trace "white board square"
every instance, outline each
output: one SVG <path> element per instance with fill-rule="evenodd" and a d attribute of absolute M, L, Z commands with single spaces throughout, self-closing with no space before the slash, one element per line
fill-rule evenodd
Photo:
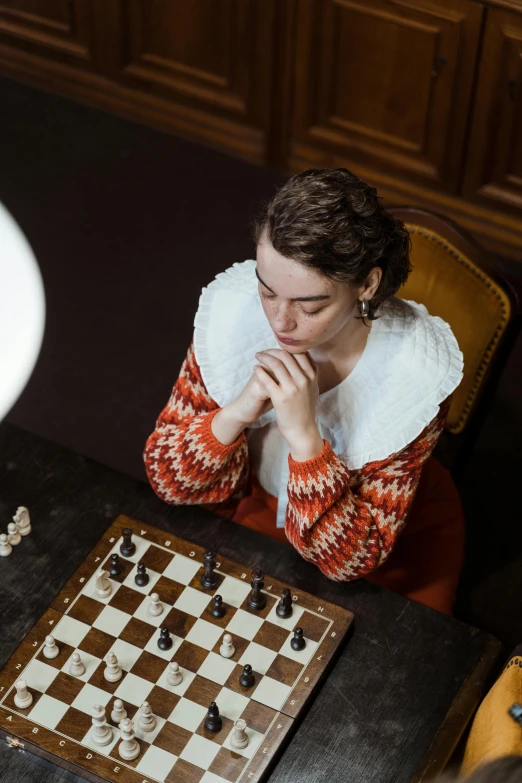
<path fill-rule="evenodd" d="M 112 738 L 111 742 L 104 746 L 101 746 L 93 741 L 90 728 L 82 740 L 82 744 L 100 753 L 100 754 L 108 756 L 115 746 L 120 738 L 120 732 L 115 727 L 111 726 L 112 734 Z"/>
<path fill-rule="evenodd" d="M 183 640 L 172 633 L 170 637 L 173 643 L 170 650 L 162 650 L 158 647 L 157 642 L 160 637 L 160 631 L 158 630 L 149 640 L 144 648 L 148 652 L 161 658 L 166 661 L 171 661 Z"/>
<path fill-rule="evenodd" d="M 214 652 L 210 652 L 198 670 L 198 674 L 211 681 L 224 685 L 232 673 L 237 663 L 231 659 L 226 659 Z"/>
<path fill-rule="evenodd" d="M 275 710 L 280 710 L 291 692 L 291 687 L 277 681 L 265 675 L 251 695 L 251 698 Z"/>
<path fill-rule="evenodd" d="M 217 743 L 195 734 L 191 738 L 180 755 L 180 758 L 185 760 L 203 769 L 208 769 L 218 752 L 221 746 Z"/>
<path fill-rule="evenodd" d="M 147 573 L 149 577 L 149 581 L 146 585 L 142 586 L 137 585 L 134 580 L 137 573 L 137 565 L 135 565 L 127 576 L 123 582 L 124 585 L 136 591 L 146 595 L 153 591 L 154 586 L 160 577 L 160 574 L 152 570 L 147 569 Z"/>
<path fill-rule="evenodd" d="M 170 715 L 168 721 L 188 730 L 195 732 L 207 713 L 207 708 L 204 707 L 188 699 L 181 698 Z"/>
<path fill-rule="evenodd" d="M 142 649 L 135 646 L 120 639 L 116 639 L 110 650 L 116 655 L 119 664 L 122 669 L 126 671 L 130 671 L 142 653 Z"/>
<path fill-rule="evenodd" d="M 278 653 L 251 641 L 238 662 L 243 665 L 249 663 L 252 667 L 253 670 L 261 674 L 265 674 L 272 664 Z"/>
<path fill-rule="evenodd" d="M 164 576 L 181 584 L 188 585 L 201 567 L 200 563 L 194 560 L 190 559 L 178 554 L 176 554 L 163 573 Z"/>
<path fill-rule="evenodd" d="M 139 707 L 147 698 L 154 685 L 154 684 L 129 672 L 123 679 L 121 683 L 115 692 L 114 696 Z"/>
<path fill-rule="evenodd" d="M 223 783 L 223 778 L 207 770 L 204 772 L 203 776 L 198 783 Z"/>
<path fill-rule="evenodd" d="M 234 607 L 239 608 L 251 591 L 251 585 L 235 578 L 227 576 L 220 585 L 218 592 L 222 597 L 224 603 Z"/>
<path fill-rule="evenodd" d="M 250 698 L 224 687 L 220 692 L 216 698 L 216 702 L 219 706 L 220 714 L 230 719 L 235 721 L 240 718 L 242 714 L 250 702 Z"/>
<path fill-rule="evenodd" d="M 89 631 L 90 626 L 74 618 L 68 616 L 64 616 L 60 620 L 51 633 L 57 642 L 61 641 L 73 647 L 78 647 L 81 642 Z"/>
<path fill-rule="evenodd" d="M 199 617 L 211 601 L 211 596 L 195 589 L 191 587 L 186 587 L 178 598 L 174 604 L 175 608 L 188 614 L 197 617 Z"/>
<path fill-rule="evenodd" d="M 93 627 L 103 631 L 112 636 L 117 637 L 123 630 L 129 621 L 129 615 L 126 613 L 111 606 L 105 606 L 102 611 L 93 623 Z"/>
<path fill-rule="evenodd" d="M 212 649 L 223 634 L 223 631 L 220 627 L 200 618 L 195 623 L 190 630 L 186 637 L 186 640 L 198 646 L 208 650 Z"/>
<path fill-rule="evenodd" d="M 152 616 L 148 614 L 148 608 L 150 604 L 150 596 L 146 596 L 135 611 L 133 616 L 156 627 L 160 627 L 162 625 L 165 618 L 170 609 L 170 605 L 163 604 L 163 612 L 157 616 Z"/>
<path fill-rule="evenodd" d="M 71 706 L 90 715 L 94 705 L 99 704 L 102 706 L 106 706 L 109 702 L 111 698 L 111 693 L 91 685 L 88 682 L 82 689 L 76 697 Z"/>
<path fill-rule="evenodd" d="M 155 739 L 165 724 L 166 720 L 156 715 L 155 717 L 156 721 L 155 727 L 152 731 L 146 732 L 141 729 L 139 725 L 139 711 L 137 712 L 133 720 L 135 729 L 135 734 L 136 738 L 152 744 Z"/>
<path fill-rule="evenodd" d="M 25 680 L 30 689 L 35 689 L 44 693 L 54 680 L 58 674 L 59 670 L 43 662 L 33 659 L 28 665 L 19 678 Z"/>
<path fill-rule="evenodd" d="M 167 681 L 168 665 L 162 674 L 157 683 L 161 687 L 179 696 L 183 696 L 196 676 L 196 674 L 186 669 L 179 667 L 183 675 L 183 680 L 179 685 L 175 686 L 170 685 Z"/>
<path fill-rule="evenodd" d="M 282 655 L 303 664 L 306 664 L 314 654 L 318 646 L 318 643 L 309 639 L 304 637 L 306 643 L 304 649 L 300 651 L 293 650 L 291 646 L 291 640 L 293 636 L 292 632 L 286 639 L 279 652 Z"/>
<path fill-rule="evenodd" d="M 234 730 L 233 728 L 223 744 L 224 747 L 242 756 L 250 759 L 254 756 L 264 738 L 264 734 L 258 732 L 247 726 L 246 730 L 249 740 L 248 745 L 242 749 L 238 749 L 232 746 L 231 741 Z"/>
<path fill-rule="evenodd" d="M 68 704 L 47 695 L 43 694 L 28 715 L 29 719 L 50 729 L 54 729 L 63 717 L 69 708 Z"/>
<path fill-rule="evenodd" d="M 263 618 L 255 616 L 241 609 L 238 609 L 225 629 L 233 635 L 236 634 L 241 637 L 251 641 L 255 636 L 265 621 Z"/>
<path fill-rule="evenodd" d="M 110 594 L 106 597 L 102 597 L 97 594 L 95 588 L 97 571 L 96 574 L 91 578 L 82 592 L 84 594 L 101 603 L 105 604 L 109 603 L 120 588 L 120 583 L 114 580 L 109 578 L 109 580 L 112 589 Z"/>
<path fill-rule="evenodd" d="M 155 746 L 150 746 L 145 752 L 136 768 L 140 772 L 144 775 L 159 780 L 164 780 L 168 775 L 178 757 L 173 754 Z M 221 777 L 219 782 L 222 783 Z"/>
<path fill-rule="evenodd" d="M 80 650 L 76 650 L 73 652 L 79 652 L 82 661 L 85 667 L 85 672 L 82 676 L 72 675 L 74 678 L 87 682 L 94 673 L 102 660 L 97 657 Z M 63 672 L 69 673 L 69 668 L 72 661 L 72 653 L 62 668 Z"/>
<path fill-rule="evenodd" d="M 289 631 L 293 630 L 298 622 L 301 618 L 305 610 L 295 602 L 292 603 L 292 615 L 288 618 L 281 618 L 277 616 L 276 610 L 278 601 L 276 602 L 271 609 L 266 619 L 270 622 Z"/>

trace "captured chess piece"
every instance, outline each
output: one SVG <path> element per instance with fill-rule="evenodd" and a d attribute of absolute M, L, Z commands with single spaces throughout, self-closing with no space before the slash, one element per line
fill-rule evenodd
<path fill-rule="evenodd" d="M 31 530 L 31 523 L 29 511 L 26 507 L 20 506 L 13 517 L 13 521 L 16 525 L 18 532 L 23 536 L 30 534 Z"/>
<path fill-rule="evenodd" d="M 47 635 L 45 641 L 43 651 L 43 655 L 48 659 L 53 659 L 57 657 L 59 653 L 59 649 L 52 635 Z"/>
<path fill-rule="evenodd" d="M 107 655 L 105 659 L 107 665 L 104 671 L 104 678 L 109 682 L 115 682 L 119 681 L 122 677 L 122 670 L 119 665 L 117 657 L 111 650 Z"/>
<path fill-rule="evenodd" d="M 251 583 L 252 589 L 248 597 L 248 606 L 252 609 L 258 611 L 266 607 L 266 597 L 262 590 L 264 583 L 264 572 L 260 569 L 255 569 L 252 574 Z"/>
<path fill-rule="evenodd" d="M 278 617 L 284 619 L 288 618 L 292 616 L 293 609 L 291 595 L 289 588 L 285 588 L 282 592 L 281 598 L 277 605 L 276 609 L 276 613 Z"/>
<path fill-rule="evenodd" d="M 152 713 L 152 709 L 149 703 L 145 701 L 141 706 L 139 710 L 138 724 L 138 728 L 145 732 L 150 732 L 154 730 L 156 726 L 156 719 Z"/>
<path fill-rule="evenodd" d="M 147 612 L 149 616 L 158 616 L 162 614 L 163 610 L 163 606 L 159 599 L 159 595 L 156 593 L 152 593 L 150 596 L 150 600 Z"/>
<path fill-rule="evenodd" d="M 305 639 L 304 638 L 303 629 L 299 627 L 295 629 L 293 638 L 291 639 L 290 644 L 293 650 L 300 651 L 304 649 L 306 645 Z"/>
<path fill-rule="evenodd" d="M 15 689 L 14 702 L 16 706 L 20 709 L 27 709 L 33 702 L 33 698 L 32 694 L 28 690 L 26 681 L 20 678 L 15 684 Z"/>
<path fill-rule="evenodd" d="M 248 745 L 249 739 L 246 730 L 247 723 L 244 719 L 239 718 L 235 721 L 233 734 L 232 734 L 230 742 L 233 748 L 240 749 L 244 749 Z"/>
<path fill-rule="evenodd" d="M 181 671 L 177 662 L 170 662 L 167 674 L 167 680 L 168 684 L 174 687 L 180 684 L 183 680 L 183 675 Z"/>
<path fill-rule="evenodd" d="M 97 573 L 95 580 L 95 592 L 99 597 L 104 598 L 110 596 L 112 592 L 112 587 L 111 583 L 109 579 L 109 572 L 101 568 Z"/>
<path fill-rule="evenodd" d="M 73 652 L 71 659 L 71 663 L 69 667 L 69 674 L 77 677 L 81 676 L 85 673 L 86 669 L 84 664 L 81 659 L 79 652 Z"/>
<path fill-rule="evenodd" d="M 202 585 L 204 589 L 215 589 L 219 584 L 219 575 L 214 570 L 216 566 L 216 561 L 214 553 L 208 550 L 204 555 L 204 568 L 205 570 L 200 579 Z"/>
<path fill-rule="evenodd" d="M 136 546 L 132 539 L 133 532 L 130 528 L 126 528 L 122 530 L 122 542 L 120 546 L 120 553 L 125 557 L 130 557 L 134 555 L 136 551 Z"/>
<path fill-rule="evenodd" d="M 17 546 L 21 541 L 21 535 L 18 531 L 15 522 L 8 523 L 8 536 L 7 534 L 9 544 L 12 546 Z"/>
<path fill-rule="evenodd" d="M 111 714 L 111 720 L 118 725 L 122 721 L 127 717 L 127 712 L 124 706 L 123 701 L 119 699 L 115 699 L 113 707 Z"/>
<path fill-rule="evenodd" d="M 220 647 L 220 655 L 224 658 L 232 658 L 235 652 L 235 648 L 233 644 L 233 639 L 231 634 L 225 633 L 223 637 L 222 643 Z"/>
<path fill-rule="evenodd" d="M 121 741 L 118 746 L 118 752 L 121 758 L 127 761 L 130 761 L 136 758 L 140 752 L 140 748 L 139 744 L 135 738 L 134 727 L 133 721 L 126 717 L 119 725 L 119 727 L 121 734 Z"/>
<path fill-rule="evenodd" d="M 158 648 L 165 651 L 171 649 L 173 642 L 171 638 L 169 629 L 166 627 L 162 627 L 160 630 L 160 636 L 157 643 Z"/>
<path fill-rule="evenodd" d="M 221 717 L 219 713 L 219 709 L 216 702 L 211 702 L 204 722 L 204 726 L 206 730 L 212 733 L 218 733 L 222 728 L 222 721 Z"/>
<path fill-rule="evenodd" d="M 215 595 L 213 598 L 213 603 L 210 612 L 213 617 L 218 618 L 222 618 L 225 616 L 226 612 L 225 606 L 223 605 L 222 596 L 220 595 Z"/>
<path fill-rule="evenodd" d="M 252 671 L 252 666 L 249 664 L 244 664 L 243 671 L 239 679 L 239 683 L 242 687 L 247 688 L 251 688 L 255 683 L 255 677 Z"/>
<path fill-rule="evenodd" d="M 3 532 L 0 536 L 0 556 L 4 557 L 9 556 L 12 552 L 12 547 L 8 540 L 8 536 Z"/>
<path fill-rule="evenodd" d="M 109 573 L 112 578 L 116 577 L 122 574 L 124 569 L 123 563 L 121 562 L 118 553 L 111 554 L 110 560 Z"/>
<path fill-rule="evenodd" d="M 106 712 L 104 707 L 100 705 L 94 705 L 92 712 L 92 719 L 91 738 L 94 743 L 103 747 L 112 741 L 113 737 L 112 729 L 106 722 Z"/>
<path fill-rule="evenodd" d="M 146 565 L 140 562 L 137 566 L 137 572 L 134 580 L 136 585 L 143 587 L 147 585 L 149 581 L 150 577 L 146 572 Z"/>

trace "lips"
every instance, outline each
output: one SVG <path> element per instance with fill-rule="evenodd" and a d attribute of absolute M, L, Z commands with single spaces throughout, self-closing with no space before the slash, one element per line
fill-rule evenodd
<path fill-rule="evenodd" d="M 281 336 L 276 333 L 276 336 L 279 341 L 284 344 L 291 345 L 296 345 L 300 343 L 302 341 L 297 340 L 293 340 L 289 338 L 285 338 Z"/>

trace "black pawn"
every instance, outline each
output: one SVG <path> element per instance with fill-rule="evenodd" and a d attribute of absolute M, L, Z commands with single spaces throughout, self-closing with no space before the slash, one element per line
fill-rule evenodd
<path fill-rule="evenodd" d="M 124 569 L 124 567 L 120 560 L 119 555 L 115 553 L 111 555 L 110 562 L 109 571 L 109 575 L 112 577 L 120 576 Z"/>
<path fill-rule="evenodd" d="M 240 677 L 239 682 L 240 685 L 245 688 L 251 688 L 255 683 L 255 677 L 252 671 L 252 668 L 250 664 L 247 664 L 243 666 L 243 671 Z"/>
<path fill-rule="evenodd" d="M 300 651 L 305 648 L 306 644 L 303 633 L 303 629 L 298 627 L 294 630 L 294 635 L 290 642 L 292 649 L 296 651 Z"/>
<path fill-rule="evenodd" d="M 136 550 L 136 546 L 132 540 L 133 531 L 127 528 L 122 530 L 122 536 L 123 540 L 120 546 L 120 553 L 125 557 L 130 557 L 135 554 Z"/>
<path fill-rule="evenodd" d="M 276 612 L 277 616 L 283 619 L 291 617 L 293 610 L 292 602 L 290 593 L 290 589 L 285 588 L 282 593 L 281 598 L 277 605 Z"/>
<path fill-rule="evenodd" d="M 219 583 L 219 575 L 214 572 L 214 568 L 216 567 L 216 561 L 214 553 L 207 551 L 204 556 L 204 566 L 205 570 L 201 577 L 201 583 L 204 589 L 215 589 Z"/>
<path fill-rule="evenodd" d="M 255 569 L 252 574 L 251 582 L 252 590 L 248 598 L 248 606 L 252 609 L 258 611 L 263 609 L 266 605 L 266 596 L 261 592 L 264 585 L 264 573 L 259 569 Z"/>
<path fill-rule="evenodd" d="M 163 626 L 160 630 L 160 637 L 157 643 L 158 648 L 162 650 L 168 650 L 172 647 L 173 643 L 171 638 L 169 629 Z"/>
<path fill-rule="evenodd" d="M 216 594 L 213 599 L 213 604 L 210 612 L 213 617 L 220 618 L 225 617 L 226 611 L 222 601 L 222 596 Z"/>
<path fill-rule="evenodd" d="M 210 732 L 215 733 L 219 732 L 222 728 L 222 720 L 219 713 L 219 709 L 216 703 L 212 702 L 209 707 L 206 718 L 204 723 L 204 727 Z"/>
<path fill-rule="evenodd" d="M 135 581 L 136 585 L 141 586 L 146 586 L 149 581 L 149 576 L 146 572 L 146 566 L 142 563 L 137 564 L 137 573 L 135 577 Z"/>

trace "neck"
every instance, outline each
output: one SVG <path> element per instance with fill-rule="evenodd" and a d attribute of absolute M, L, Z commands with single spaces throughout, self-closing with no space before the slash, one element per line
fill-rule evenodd
<path fill-rule="evenodd" d="M 351 316 L 342 329 L 334 335 L 331 339 L 309 351 L 314 361 L 323 361 L 339 362 L 363 351 L 366 344 L 371 328 L 371 322 L 366 320 L 367 327 L 363 320 Z"/>

